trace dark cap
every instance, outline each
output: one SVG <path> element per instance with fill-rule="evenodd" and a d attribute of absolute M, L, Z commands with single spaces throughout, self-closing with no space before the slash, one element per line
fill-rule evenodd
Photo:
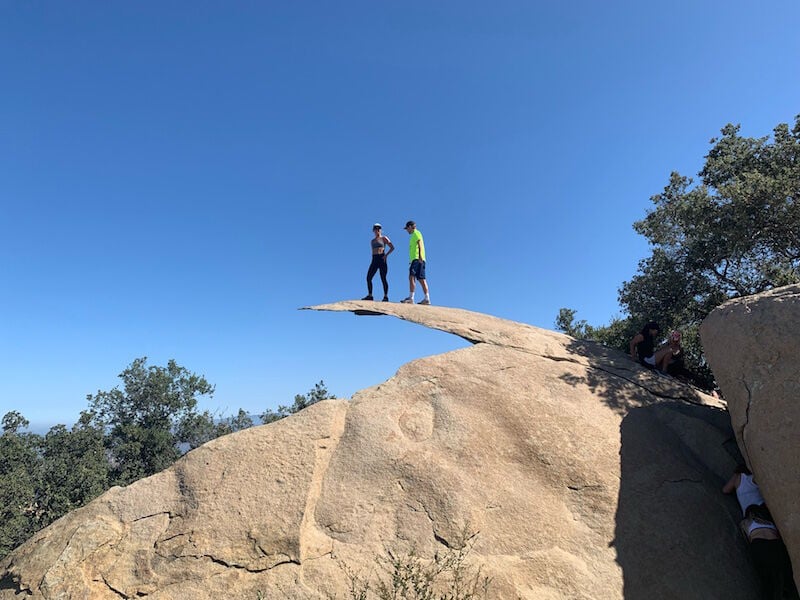
<path fill-rule="evenodd" d="M 404 228 L 409 228 L 407 227 L 415 226 L 416 225 L 414 221 L 410 220 L 405 224 Z"/>

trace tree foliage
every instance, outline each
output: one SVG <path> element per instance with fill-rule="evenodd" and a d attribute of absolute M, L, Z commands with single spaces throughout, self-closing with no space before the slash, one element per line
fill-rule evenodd
<path fill-rule="evenodd" d="M 181 422 L 195 418 L 198 397 L 214 394 L 214 387 L 203 378 L 178 365 L 173 359 L 169 361 L 167 367 L 147 366 L 146 356 L 135 360 L 119 376 L 123 382 L 123 389 L 116 388 L 87 396 L 94 425 L 106 432 L 105 441 L 111 464 L 110 476 L 112 485 L 126 485 L 138 479 L 157 473 L 172 464 L 181 455 L 179 450 Z"/>
<path fill-rule="evenodd" d="M 607 326 L 592 326 L 585 320 L 575 320 L 577 310 L 566 308 L 561 308 L 555 322 L 555 328 L 577 339 L 590 340 L 595 341 L 624 352 L 628 352 L 628 345 L 630 340 L 641 327 L 636 325 L 630 318 L 613 317 Z"/>
<path fill-rule="evenodd" d="M 34 516 L 37 492 L 37 476 L 39 436 L 19 431 L 29 424 L 20 413 L 14 411 L 3 416 L 3 432 L 0 436 L 0 558 L 35 532 L 38 528 Z"/>
<path fill-rule="evenodd" d="M 556 329 L 577 339 L 592 339 L 594 328 L 585 320 L 575 321 L 576 310 L 568 308 L 561 308 L 555 322 Z"/>
<path fill-rule="evenodd" d="M 711 310 L 728 299 L 756 293 L 800 281 L 800 114 L 793 125 L 779 124 L 770 136 L 755 138 L 740 136 L 740 126 L 729 124 L 722 128 L 720 137 L 713 139 L 697 182 L 674 171 L 662 192 L 651 198 L 654 208 L 633 228 L 651 242 L 651 255 L 640 261 L 636 274 L 619 289 L 619 301 L 626 315 L 604 327 L 594 327 L 583 321 L 574 321 L 575 311 L 561 308 L 556 324 L 559 329 L 577 337 L 596 339 L 627 352 L 627 341 L 647 321 L 656 320 L 665 332 L 676 328 L 682 332 L 687 367 L 697 375 L 697 382 L 707 386 L 712 385 L 713 377 L 704 361 L 699 336 L 699 325 Z"/>
<path fill-rule="evenodd" d="M 269 409 L 260 415 L 262 422 L 266 424 L 282 419 L 322 400 L 333 399 L 337 397 L 329 393 L 322 379 L 305 395 L 296 394 L 292 406 L 279 405 L 277 412 Z"/>
<path fill-rule="evenodd" d="M 708 154 L 697 185 L 689 178 L 673 172 L 663 192 L 651 198 L 655 208 L 633 226 L 637 232 L 645 236 L 653 247 L 652 255 L 640 263 L 638 273 L 620 289 L 620 302 L 631 316 L 641 319 L 655 318 L 675 326 L 697 325 L 712 309 L 727 299 L 761 292 L 775 287 L 800 281 L 800 120 L 798 115 L 793 128 L 781 123 L 775 128 L 771 137 L 751 138 L 739 136 L 740 127 L 728 124 L 721 131 L 722 137 L 710 140 L 713 146 Z"/>
<path fill-rule="evenodd" d="M 697 185 L 689 178 L 673 172 L 663 192 L 651 198 L 655 208 L 633 227 L 649 240 L 653 253 L 639 264 L 638 273 L 620 288 L 619 300 L 632 320 L 642 323 L 653 318 L 665 328 L 682 330 L 687 364 L 709 386 L 713 378 L 704 361 L 699 336 L 699 325 L 711 310 L 728 299 L 758 293 L 775 287 L 800 282 L 800 119 L 798 115 L 792 129 L 786 124 L 777 125 L 771 136 L 757 138 L 741 137 L 739 126 L 727 125 L 721 130 L 722 137 L 711 140 L 712 148 L 708 154 Z"/>
<path fill-rule="evenodd" d="M 169 467 L 186 448 L 194 448 L 212 439 L 253 426 L 253 419 L 242 409 L 228 417 L 217 416 L 208 411 L 197 412 L 197 398 L 214 393 L 214 387 L 203 378 L 170 361 L 166 367 L 148 366 L 145 358 L 135 359 L 120 375 L 123 387 L 87 396 L 89 409 L 82 412 L 77 423 L 70 430 L 64 425 L 53 426 L 45 436 L 27 432 L 28 421 L 19 411 L 11 411 L 2 416 L 0 442 L 0 559 L 34 533 L 70 511 L 87 503 L 113 485 L 124 485 Z M 321 380 L 306 395 L 296 395 L 292 407 L 281 406 L 279 419 L 324 399 L 333 398 Z"/>
<path fill-rule="evenodd" d="M 68 512 L 85 504 L 109 488 L 109 464 L 106 456 L 103 431 L 91 423 L 91 413 L 83 412 L 78 422 L 69 430 L 63 425 L 56 425 L 44 436 L 41 446 L 41 464 L 37 497 L 37 518 L 40 526 L 44 527 Z"/>
<path fill-rule="evenodd" d="M 187 444 L 189 449 L 193 449 L 215 438 L 251 427 L 255 424 L 251 417 L 242 408 L 236 415 L 228 417 L 218 417 L 209 411 L 189 414 L 182 419 L 178 428 L 178 435 L 181 442 Z"/>
<path fill-rule="evenodd" d="M 70 431 L 63 425 L 55 425 L 45 436 L 23 431 L 29 424 L 20 413 L 13 411 L 3 416 L 4 432 L 0 438 L 0 557 L 39 530 L 68 512 L 85 504 L 108 488 L 108 465 L 103 442 L 103 433 L 91 425 L 89 416 L 84 412 L 78 422 Z"/>

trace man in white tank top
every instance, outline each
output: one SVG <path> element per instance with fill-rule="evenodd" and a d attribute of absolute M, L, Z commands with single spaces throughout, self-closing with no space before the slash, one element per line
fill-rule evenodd
<path fill-rule="evenodd" d="M 762 586 L 763 597 L 771 599 L 791 598 L 795 599 L 799 598 L 794 582 L 791 563 L 784 544 L 767 508 L 762 494 L 750 471 L 744 465 L 740 465 L 730 479 L 723 487 L 722 492 L 728 494 L 735 492 L 744 518 L 739 525 L 749 544 L 752 558 Z"/>

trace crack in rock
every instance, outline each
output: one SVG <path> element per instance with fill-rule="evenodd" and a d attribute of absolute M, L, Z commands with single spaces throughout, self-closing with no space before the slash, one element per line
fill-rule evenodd
<path fill-rule="evenodd" d="M 268 567 L 260 568 L 251 568 L 246 566 L 228 562 L 224 560 L 208 554 L 191 556 L 192 558 L 201 559 L 209 559 L 212 563 L 220 565 L 226 568 L 239 570 L 251 573 L 259 573 L 268 571 L 282 565 L 289 564 L 300 565 L 300 560 L 287 556 L 284 560 L 280 560 Z"/>
<path fill-rule="evenodd" d="M 658 485 L 658 489 L 662 488 L 666 484 L 691 483 L 698 484 L 703 484 L 703 481 L 701 480 L 689 478 L 680 478 L 676 479 L 668 479 L 663 481 Z"/>
<path fill-rule="evenodd" d="M 579 361 L 573 358 L 569 357 L 558 356 L 548 355 L 543 354 L 538 356 L 542 358 L 551 360 L 555 362 L 570 362 L 576 364 L 584 364 Z"/>
<path fill-rule="evenodd" d="M 167 515 L 170 519 L 174 516 L 168 511 L 161 511 L 139 517 L 138 517 L 130 521 L 131 523 L 135 523 L 139 521 L 163 515 Z"/>
<path fill-rule="evenodd" d="M 109 590 L 118 596 L 125 599 L 131 598 L 129 596 L 120 590 L 116 589 L 115 587 L 111 585 L 105 576 L 102 577 L 103 582 Z"/>
<path fill-rule="evenodd" d="M 578 492 L 589 489 L 603 489 L 605 486 L 598 484 L 589 484 L 585 485 L 568 485 L 567 488 L 573 491 L 577 491 Z"/>
<path fill-rule="evenodd" d="M 745 437 L 746 429 L 749 424 L 750 415 L 750 411 L 752 403 L 752 391 L 746 380 L 742 377 L 741 382 L 747 392 L 747 397 L 744 422 L 741 427 L 741 440 L 744 447 L 743 452 L 748 463 L 750 459 L 749 455 L 749 451 L 747 448 L 747 442 Z"/>
<path fill-rule="evenodd" d="M 452 548 L 451 544 L 444 538 L 438 534 L 434 531 L 433 533 L 434 537 L 435 540 L 447 548 L 450 549 Z"/>

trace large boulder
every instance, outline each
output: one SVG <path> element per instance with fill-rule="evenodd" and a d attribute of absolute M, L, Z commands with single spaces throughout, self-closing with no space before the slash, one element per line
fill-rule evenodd
<path fill-rule="evenodd" d="M 738 444 L 760 487 L 783 536 L 793 562 L 796 579 L 800 585 L 800 511 L 797 506 L 800 495 L 800 324 L 800 285 L 791 285 L 753 296 L 732 300 L 715 309 L 701 325 L 701 336 L 705 353 L 727 403 Z"/>
<path fill-rule="evenodd" d="M 456 334 L 474 343 L 467 348 L 410 362 L 384 383 L 357 393 L 350 401 L 324 401 L 282 421 L 217 439 L 190 453 L 168 470 L 123 489 L 115 488 L 34 536 L 0 563 L 0 598 L 147 598 L 165 600 L 236 598 L 347 599 L 352 577 L 381 577 L 375 557 L 410 552 L 428 558 L 460 547 L 465 533 L 476 533 L 468 562 L 492 578 L 488 597 L 500 599 L 658 599 L 756 598 L 757 588 L 744 543 L 737 532 L 737 504 L 718 490 L 738 459 L 727 414 L 715 398 L 641 368 L 622 354 L 550 331 L 458 309 L 369 302 L 341 302 L 316 309 L 390 315 Z"/>

